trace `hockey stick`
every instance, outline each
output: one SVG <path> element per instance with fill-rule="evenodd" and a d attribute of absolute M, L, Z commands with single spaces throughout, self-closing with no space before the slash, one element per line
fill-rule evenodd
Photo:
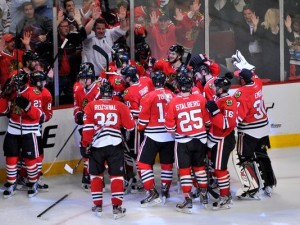
<path fill-rule="evenodd" d="M 79 166 L 83 159 L 84 158 L 80 158 L 80 159 L 77 163 L 74 168 L 71 167 L 67 164 L 65 164 L 64 168 L 68 173 L 73 174 L 74 174 Z"/>
<path fill-rule="evenodd" d="M 38 215 L 37 216 L 38 219 L 40 217 L 56 205 L 60 202 L 62 201 L 71 194 L 71 192 L 65 195 L 50 206 Z"/>
<path fill-rule="evenodd" d="M 59 151 L 56 156 L 54 160 L 51 164 L 50 167 L 42 174 L 47 174 L 50 170 L 58 158 L 58 157 L 68 142 L 69 140 L 77 129 L 78 125 L 77 124 L 67 139 L 64 144 Z"/>
<path fill-rule="evenodd" d="M 102 55 L 106 60 L 106 72 L 110 71 L 109 70 L 109 59 L 108 55 L 101 47 L 97 45 L 93 45 L 93 49 Z"/>
<path fill-rule="evenodd" d="M 184 65 L 186 65 L 187 66 L 191 58 L 191 54 L 190 51 L 187 55 L 186 59 L 184 63 Z"/>
<path fill-rule="evenodd" d="M 65 38 L 62 44 L 58 50 L 57 54 L 56 54 L 51 63 L 51 65 L 50 63 L 47 69 L 44 73 L 47 75 L 48 75 L 48 74 L 53 67 L 56 60 L 57 59 L 61 49 L 62 50 L 63 50 L 68 41 L 68 40 L 69 39 Z"/>

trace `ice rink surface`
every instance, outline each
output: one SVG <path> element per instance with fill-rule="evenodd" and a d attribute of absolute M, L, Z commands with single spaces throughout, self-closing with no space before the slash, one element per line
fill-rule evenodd
<path fill-rule="evenodd" d="M 119 224 L 164 225 L 265 225 L 300 225 L 300 175 L 299 170 L 300 152 L 300 148 L 288 148 L 284 149 L 276 149 L 269 151 L 269 153 L 278 182 L 271 198 L 262 194 L 261 200 L 237 200 L 234 196 L 232 209 L 215 211 L 203 208 L 198 199 L 193 205 L 193 214 L 185 214 L 175 211 L 176 204 L 183 201 L 182 194 L 177 194 L 177 185 L 175 181 L 171 188 L 171 197 L 165 205 L 158 205 L 146 208 L 141 208 L 139 202 L 145 197 L 145 193 L 131 194 L 125 195 L 123 205 L 127 210 L 126 216 L 117 220 L 113 219 L 110 197 L 109 185 L 105 186 L 107 190 L 104 194 L 104 200 L 103 213 L 101 218 L 95 216 L 91 209 L 93 204 L 90 193 L 83 191 L 80 186 L 81 182 L 81 173 L 74 175 L 66 175 L 50 177 L 45 177 L 45 183 L 49 184 L 50 188 L 49 192 L 39 192 L 39 194 L 31 199 L 27 197 L 27 191 L 17 191 L 13 197 L 6 199 L 0 198 L 0 225 L 92 225 L 96 224 L 103 225 Z M 240 184 L 230 160 L 229 165 L 231 176 L 231 189 L 233 197 Z M 70 195 L 39 218 L 36 217 L 39 214 L 59 199 L 70 192 Z M 156 167 L 155 175 L 159 174 Z"/>

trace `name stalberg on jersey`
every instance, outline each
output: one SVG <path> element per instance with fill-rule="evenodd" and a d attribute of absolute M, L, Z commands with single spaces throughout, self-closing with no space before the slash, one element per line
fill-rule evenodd
<path fill-rule="evenodd" d="M 117 110 L 115 105 L 94 105 L 94 109 L 97 110 Z"/>
<path fill-rule="evenodd" d="M 179 104 L 176 105 L 176 110 L 181 110 L 183 109 L 192 108 L 196 106 L 200 106 L 200 101 L 190 101 L 192 102 L 188 102 Z"/>

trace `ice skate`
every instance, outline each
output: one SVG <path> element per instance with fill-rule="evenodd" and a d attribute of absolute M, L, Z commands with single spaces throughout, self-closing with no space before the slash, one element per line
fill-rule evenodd
<path fill-rule="evenodd" d="M 129 178 L 128 180 L 126 179 L 124 179 L 124 194 L 129 194 L 131 191 L 131 187 L 133 180 L 133 178 Z"/>
<path fill-rule="evenodd" d="M 44 183 L 43 175 L 42 177 L 41 175 L 38 181 L 38 189 L 43 192 L 48 192 L 49 190 L 49 185 Z"/>
<path fill-rule="evenodd" d="M 207 188 L 201 188 L 200 191 L 200 203 L 202 203 L 202 204 L 206 209 L 208 206 L 208 197 Z"/>
<path fill-rule="evenodd" d="M 192 212 L 192 206 L 193 208 L 191 194 L 190 194 L 186 197 L 185 198 L 185 199 L 183 203 L 178 203 L 176 206 L 176 210 L 179 212 L 191 214 Z"/>
<path fill-rule="evenodd" d="M 26 177 L 20 176 L 19 178 L 18 176 L 16 183 L 17 183 L 16 188 L 16 190 L 19 190 L 24 191 L 28 189 L 27 186 L 28 181 Z"/>
<path fill-rule="evenodd" d="M 214 210 L 225 209 L 230 209 L 232 204 L 232 197 L 233 196 L 230 195 L 221 197 L 220 198 L 218 202 L 214 202 L 212 206 L 213 211 Z"/>
<path fill-rule="evenodd" d="M 4 199 L 5 199 L 9 198 L 15 194 L 16 187 L 17 185 L 16 183 L 12 184 L 7 182 L 7 183 L 4 184 L 4 186 L 6 189 L 5 191 L 4 189 L 3 195 Z"/>
<path fill-rule="evenodd" d="M 29 183 L 28 186 L 28 190 L 27 194 L 28 192 L 28 197 L 31 198 L 37 195 L 38 193 L 38 183 L 36 182 L 34 183 Z"/>
<path fill-rule="evenodd" d="M 102 206 L 100 205 L 96 205 L 92 207 L 92 211 L 96 213 L 94 214 L 98 217 L 101 217 L 102 213 Z"/>
<path fill-rule="evenodd" d="M 264 192 L 266 196 L 271 197 L 272 196 L 272 192 L 273 190 L 271 186 L 267 186 L 263 188 Z"/>
<path fill-rule="evenodd" d="M 85 175 L 83 174 L 81 187 L 82 187 L 83 190 L 87 192 L 90 192 L 90 179 L 89 175 Z"/>
<path fill-rule="evenodd" d="M 162 184 L 161 194 L 162 198 L 162 203 L 165 204 L 167 199 L 170 198 L 169 189 L 166 184 Z"/>
<path fill-rule="evenodd" d="M 113 216 L 115 220 L 125 216 L 126 210 L 127 209 L 120 207 L 122 206 L 114 205 L 113 208 Z"/>
<path fill-rule="evenodd" d="M 241 200 L 260 200 L 259 193 L 257 189 L 248 191 L 243 190 L 245 189 L 240 188 L 236 193 L 236 197 Z"/>
<path fill-rule="evenodd" d="M 147 197 L 140 202 L 141 203 L 141 207 L 144 207 L 142 208 L 153 206 L 157 204 L 161 203 L 161 199 L 159 198 L 159 194 L 156 189 L 152 189 L 147 192 Z"/>

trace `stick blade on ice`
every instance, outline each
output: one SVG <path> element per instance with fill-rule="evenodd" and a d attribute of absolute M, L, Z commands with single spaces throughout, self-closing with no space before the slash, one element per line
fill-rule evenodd
<path fill-rule="evenodd" d="M 68 173 L 73 174 L 74 172 L 72 168 L 67 164 L 65 164 L 64 168 Z"/>

